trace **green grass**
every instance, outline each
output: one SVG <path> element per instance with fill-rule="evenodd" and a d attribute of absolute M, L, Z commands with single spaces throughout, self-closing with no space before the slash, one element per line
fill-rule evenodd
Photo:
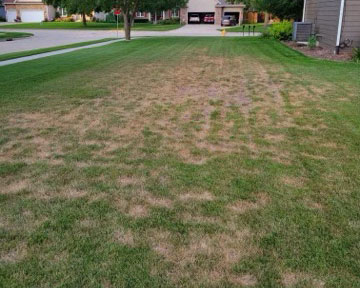
<path fill-rule="evenodd" d="M 10 25 L 5 25 L 1 28 L 8 29 L 74 29 L 97 30 L 113 30 L 117 27 L 116 23 L 106 23 L 92 22 L 88 22 L 85 27 L 81 22 L 45 22 L 41 23 L 22 23 Z M 177 29 L 182 26 L 179 24 L 175 24 L 167 25 L 147 23 L 135 23 L 132 29 L 140 31 L 167 31 Z M 123 29 L 123 24 L 119 23 L 119 29 Z"/>
<path fill-rule="evenodd" d="M 30 33 L 18 32 L 6 32 L 0 31 L 0 40 L 16 38 L 23 38 L 32 36 L 34 35 Z"/>
<path fill-rule="evenodd" d="M 263 33 L 264 32 L 270 27 L 268 26 L 264 26 L 264 24 L 262 23 L 258 23 L 254 24 L 244 24 L 245 26 L 245 32 L 248 32 L 248 28 L 250 25 L 251 29 L 251 32 L 253 32 L 253 26 L 255 26 L 255 32 Z M 243 32 L 243 25 L 239 25 L 241 26 L 229 27 L 230 28 L 223 27 L 225 28 L 227 32 Z"/>
<path fill-rule="evenodd" d="M 147 38 L 113 44 L 1 67 L 0 102 L 0 281 L 2 287 L 329 287 L 359 287 L 360 242 L 360 171 L 359 64 L 310 59 L 273 40 L 255 38 Z"/>
<path fill-rule="evenodd" d="M 104 39 L 82 42 L 66 45 L 51 47 L 32 50 L 23 51 L 10 53 L 2 54 L 0 56 L 0 61 L 3 61 L 18 58 L 35 55 L 44 53 L 49 52 L 60 50 L 85 46 L 93 44 L 105 42 L 113 40 L 115 40 L 115 38 L 104 38 Z"/>

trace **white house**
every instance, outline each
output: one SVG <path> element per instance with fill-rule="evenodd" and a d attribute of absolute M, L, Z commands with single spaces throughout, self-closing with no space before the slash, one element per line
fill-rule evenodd
<path fill-rule="evenodd" d="M 232 15 L 236 18 L 238 23 L 240 24 L 243 22 L 244 12 L 245 5 L 241 3 L 237 4 L 230 4 L 225 1 L 227 0 L 189 0 L 187 7 L 181 8 L 180 11 L 180 19 L 183 24 L 187 24 L 189 21 L 189 17 L 193 14 L 199 14 L 202 24 L 204 19 L 205 15 L 210 15 L 214 16 L 215 22 L 214 24 L 219 25 L 221 24 L 221 18 L 226 15 Z"/>
<path fill-rule="evenodd" d="M 15 22 L 16 19 L 20 19 L 24 22 L 40 22 L 45 20 L 45 19 L 49 20 L 53 20 L 55 16 L 55 8 L 50 5 L 46 5 L 40 0 L 4 0 L 4 4 L 6 11 L 6 18 L 8 22 Z"/>

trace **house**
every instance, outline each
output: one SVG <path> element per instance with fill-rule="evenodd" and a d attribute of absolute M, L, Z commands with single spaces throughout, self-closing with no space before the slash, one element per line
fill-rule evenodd
<path fill-rule="evenodd" d="M 0 21 L 5 21 L 2 19 L 6 19 L 6 15 L 5 8 L 0 2 Z"/>
<path fill-rule="evenodd" d="M 224 0 L 189 0 L 189 1 L 186 7 L 180 9 L 180 19 L 183 24 L 188 24 L 190 19 L 191 15 L 196 14 L 200 16 L 200 23 L 204 23 L 203 19 L 204 19 L 205 15 L 213 15 L 215 20 L 214 25 L 220 25 L 222 17 L 226 15 L 232 15 L 236 18 L 238 23 L 240 24 L 243 22 L 244 12 L 245 5 L 241 3 L 237 4 L 230 4 Z"/>
<path fill-rule="evenodd" d="M 55 8 L 50 5 L 46 5 L 40 0 L 3 0 L 6 12 L 6 18 L 8 22 L 15 22 L 16 19 L 21 19 L 22 22 L 40 22 L 46 20 L 53 20 L 55 17 Z"/>
<path fill-rule="evenodd" d="M 340 48 L 344 46 L 344 42 L 351 43 L 353 47 L 360 47 L 360 0 L 305 0 L 304 5 L 303 22 L 309 22 L 313 24 L 313 33 L 316 34 L 320 44 L 334 49 L 339 54 Z"/>

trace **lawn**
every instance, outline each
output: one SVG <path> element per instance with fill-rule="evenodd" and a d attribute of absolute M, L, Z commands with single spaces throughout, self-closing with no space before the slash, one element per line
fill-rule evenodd
<path fill-rule="evenodd" d="M 246 24 L 243 25 L 226 28 L 225 28 L 227 32 L 243 32 L 243 26 L 245 25 L 245 32 L 248 32 L 249 26 L 251 27 L 251 32 L 253 32 L 253 28 L 255 25 L 255 32 L 263 33 L 264 32 L 268 29 L 269 26 L 264 26 L 264 24 L 262 23 L 257 23 L 255 24 Z"/>
<path fill-rule="evenodd" d="M 18 58 L 35 55 L 44 53 L 49 52 L 79 47 L 86 46 L 99 43 L 115 40 L 117 38 L 105 38 L 103 39 L 90 41 L 74 43 L 73 44 L 57 46 L 45 48 L 15 52 L 3 54 L 0 54 L 0 61 L 3 61 Z"/>
<path fill-rule="evenodd" d="M 0 221 L 0 287 L 312 287 L 359 287 L 360 242 L 360 98 L 359 65 L 310 59 L 275 41 L 257 38 L 146 38 L 0 67 Z"/>
<path fill-rule="evenodd" d="M 117 28 L 116 23 L 108 23 L 92 22 L 88 22 L 86 27 L 81 22 L 44 22 L 40 23 L 22 23 L 10 25 L 5 25 L 1 28 L 8 29 L 76 29 L 99 30 L 112 30 Z M 165 31 L 174 30 L 179 28 L 182 26 L 179 24 L 173 24 L 165 25 L 161 24 L 143 23 L 135 23 L 132 29 L 140 31 Z M 123 24 L 119 22 L 119 29 L 123 29 Z"/>
<path fill-rule="evenodd" d="M 0 31 L 0 41 L 6 39 L 19 38 L 23 38 L 32 36 L 34 35 L 30 33 L 18 32 L 8 32 Z"/>

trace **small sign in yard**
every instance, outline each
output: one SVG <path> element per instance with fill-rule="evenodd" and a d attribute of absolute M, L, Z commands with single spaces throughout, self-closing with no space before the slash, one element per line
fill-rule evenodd
<path fill-rule="evenodd" d="M 117 38 L 119 38 L 118 33 L 118 29 L 119 15 L 121 14 L 121 10 L 117 9 L 115 10 L 114 11 L 114 15 L 116 15 L 117 21 Z"/>

